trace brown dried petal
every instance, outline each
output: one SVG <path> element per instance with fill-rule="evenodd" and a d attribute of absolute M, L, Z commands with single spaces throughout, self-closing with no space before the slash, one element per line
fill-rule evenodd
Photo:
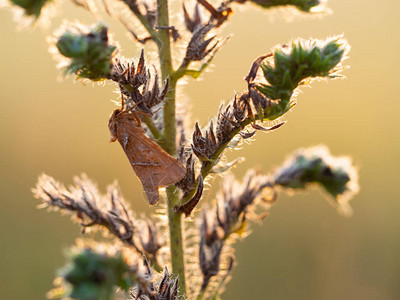
<path fill-rule="evenodd" d="M 185 25 L 188 30 L 189 31 L 193 33 L 200 25 L 201 27 L 201 17 L 200 13 L 199 6 L 197 3 L 194 10 L 193 18 L 190 17 L 188 13 L 184 4 L 185 3 L 182 3 L 184 16 L 185 24 Z"/>
<path fill-rule="evenodd" d="M 185 60 L 192 61 L 200 61 L 205 57 L 217 46 L 218 42 L 217 42 L 212 46 L 208 49 L 207 48 L 211 42 L 215 37 L 214 36 L 206 40 L 205 39 L 206 34 L 214 27 L 211 25 L 205 25 L 207 26 L 200 27 L 195 30 L 193 35 L 187 47 L 186 55 L 185 56 Z"/>

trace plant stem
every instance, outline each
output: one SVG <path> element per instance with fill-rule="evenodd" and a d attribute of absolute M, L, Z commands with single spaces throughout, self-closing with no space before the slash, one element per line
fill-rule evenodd
<path fill-rule="evenodd" d="M 159 40 L 159 53 L 162 78 L 164 80 L 170 76 L 170 85 L 164 103 L 164 139 L 163 144 L 164 148 L 169 154 L 174 155 L 176 151 L 176 125 L 175 106 L 176 88 L 177 80 L 171 76 L 174 72 L 172 63 L 170 39 L 170 34 L 168 29 L 160 29 L 158 34 Z M 179 288 L 180 294 L 186 294 L 185 273 L 184 255 L 183 248 L 182 223 L 182 216 L 174 211 L 174 207 L 179 200 L 179 195 L 176 186 L 172 185 L 167 188 L 167 198 L 170 240 L 170 251 L 172 268 L 172 272 L 179 277 Z M 158 26 L 168 27 L 169 23 L 168 0 L 157 0 L 158 22 Z"/>
<path fill-rule="evenodd" d="M 170 249 L 172 269 L 172 273 L 179 276 L 179 294 L 186 294 L 185 268 L 184 259 L 183 242 L 182 229 L 182 215 L 175 212 L 174 207 L 179 199 L 178 189 L 174 186 L 170 186 L 167 188 L 168 208 L 169 229 L 170 235 Z"/>
<path fill-rule="evenodd" d="M 205 294 L 206 290 L 207 289 L 202 287 L 196 298 L 196 300 L 202 300 Z"/>
<path fill-rule="evenodd" d="M 129 7 L 132 12 L 137 18 L 150 35 L 155 42 L 159 45 L 159 41 L 157 33 L 151 25 L 149 21 L 140 11 L 135 1 L 123 0 L 124 3 Z"/>

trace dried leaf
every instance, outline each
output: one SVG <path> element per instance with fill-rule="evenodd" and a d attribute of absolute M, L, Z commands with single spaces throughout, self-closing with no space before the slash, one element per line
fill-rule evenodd
<path fill-rule="evenodd" d="M 277 124 L 273 126 L 267 128 L 255 123 L 251 123 L 251 125 L 254 129 L 264 131 L 271 131 L 277 129 L 286 123 L 284 122 Z"/>

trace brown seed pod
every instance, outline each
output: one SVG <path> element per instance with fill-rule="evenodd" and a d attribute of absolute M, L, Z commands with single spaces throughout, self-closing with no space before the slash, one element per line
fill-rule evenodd
<path fill-rule="evenodd" d="M 157 203 L 159 199 L 159 195 L 158 188 L 167 186 L 175 183 L 182 179 L 185 175 L 186 171 L 185 167 L 177 160 L 166 152 L 161 147 L 146 136 L 144 131 L 141 126 L 140 119 L 136 113 L 130 110 L 115 109 L 109 120 L 109 127 L 111 135 L 111 142 L 118 140 L 121 145 L 131 164 L 134 171 L 140 180 L 142 184 L 150 204 L 153 205 Z"/>

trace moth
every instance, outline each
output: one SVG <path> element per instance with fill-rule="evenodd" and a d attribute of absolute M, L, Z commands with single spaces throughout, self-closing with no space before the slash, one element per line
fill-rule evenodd
<path fill-rule="evenodd" d="M 157 203 L 159 199 L 159 187 L 164 187 L 175 183 L 182 179 L 186 173 L 186 168 L 177 160 L 169 154 L 158 145 L 145 135 L 145 132 L 141 126 L 141 121 L 137 113 L 131 109 L 123 110 L 123 104 L 122 108 L 114 110 L 109 120 L 109 126 L 111 137 L 110 142 L 118 141 L 121 145 L 135 173 L 141 182 L 150 204 L 153 205 Z"/>

